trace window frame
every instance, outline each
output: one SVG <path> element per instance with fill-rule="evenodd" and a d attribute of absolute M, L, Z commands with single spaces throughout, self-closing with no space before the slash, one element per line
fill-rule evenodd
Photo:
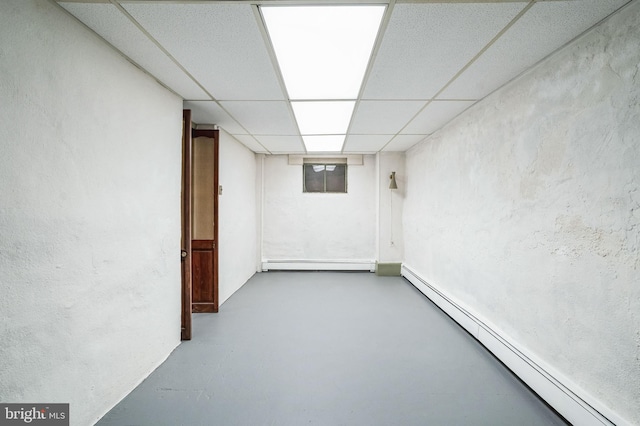
<path fill-rule="evenodd" d="M 330 162 L 332 161 L 322 162 L 315 161 L 313 162 L 307 162 L 303 163 L 302 172 L 303 193 L 316 194 L 348 194 L 348 164 L 341 162 Z M 343 166 L 344 168 L 344 190 L 336 191 L 327 191 L 327 166 L 334 166 L 338 167 Z M 323 166 L 323 191 L 311 191 L 307 190 L 306 173 L 306 168 L 314 166 Z"/>

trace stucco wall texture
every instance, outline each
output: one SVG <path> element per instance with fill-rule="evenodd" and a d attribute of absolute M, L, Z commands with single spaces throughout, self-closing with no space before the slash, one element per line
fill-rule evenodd
<path fill-rule="evenodd" d="M 403 236 L 402 219 L 403 205 L 406 188 L 405 157 L 404 152 L 380 152 L 378 156 L 378 166 L 379 170 L 378 177 L 379 216 L 378 225 L 378 255 L 377 260 L 381 262 L 400 262 L 404 259 L 403 246 Z M 389 189 L 390 174 L 396 172 L 397 189 Z"/>
<path fill-rule="evenodd" d="M 268 260 L 351 260 L 351 261 L 376 259 L 376 177 L 375 157 L 371 155 L 364 155 L 364 165 L 348 165 L 348 194 L 303 193 L 302 165 L 288 165 L 288 155 L 274 155 L 265 157 L 264 166 L 264 192 L 263 259 Z"/>
<path fill-rule="evenodd" d="M 234 138 L 223 130 L 220 130 L 220 145 L 219 184 L 224 188 L 219 198 L 219 300 L 221 305 L 250 278 L 256 273 L 258 266 L 256 255 L 258 249 L 257 226 L 258 225 L 256 187 L 256 155 Z"/>
<path fill-rule="evenodd" d="M 0 3 L 0 178 L 0 402 L 70 403 L 71 425 L 91 425 L 165 359 L 180 340 L 180 216 L 181 100 L 141 72 L 56 5 L 47 1 L 15 0 Z"/>
<path fill-rule="evenodd" d="M 408 185 L 403 219 L 406 263 L 427 280 L 448 293 L 482 317 L 488 320 L 570 382 L 633 424 L 640 424 L 640 141 L 640 4 L 637 0 L 600 25 L 458 117 L 439 132 L 407 153 Z"/>

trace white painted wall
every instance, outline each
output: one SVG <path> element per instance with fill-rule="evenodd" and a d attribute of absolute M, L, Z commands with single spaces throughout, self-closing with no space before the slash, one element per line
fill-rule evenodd
<path fill-rule="evenodd" d="M 264 158 L 264 212 L 263 235 L 263 256 L 264 260 L 372 261 L 376 259 L 376 216 L 375 155 L 364 155 L 363 165 L 348 165 L 348 194 L 338 194 L 303 193 L 303 174 L 301 165 L 289 165 L 287 155 L 271 155 Z"/>
<path fill-rule="evenodd" d="M 404 258 L 404 242 L 402 219 L 403 207 L 407 184 L 405 169 L 405 152 L 382 152 L 378 154 L 379 170 L 378 178 L 379 196 L 379 226 L 378 261 L 383 262 L 401 262 Z M 390 177 L 392 171 L 396 171 L 396 180 L 398 188 L 394 190 L 389 189 Z"/>
<path fill-rule="evenodd" d="M 258 223 L 256 197 L 256 163 L 255 154 L 234 138 L 223 130 L 220 130 L 219 175 L 219 184 L 224 188 L 219 200 L 219 303 L 223 303 L 249 279 L 258 269 L 256 254 L 258 249 L 257 236 L 257 229 Z"/>
<path fill-rule="evenodd" d="M 640 137 L 640 2 L 636 1 L 609 20 L 469 110 L 425 142 L 407 152 L 407 191 L 404 209 L 405 263 L 429 282 L 490 323 L 573 384 L 572 388 L 631 424 L 640 424 Z"/>
<path fill-rule="evenodd" d="M 109 46 L 50 1 L 12 0 L 0 3 L 0 181 L 0 402 L 70 402 L 72 425 L 90 425 L 113 406 L 167 357 L 180 340 L 180 216 L 181 100 L 115 53 Z"/>
<path fill-rule="evenodd" d="M 256 233 L 257 249 L 255 254 L 258 273 L 262 271 L 261 265 L 263 257 L 263 234 L 264 212 L 264 187 L 263 183 L 264 177 L 264 170 L 265 154 L 255 154 L 256 164 L 256 178 L 255 183 L 256 205 L 256 216 L 257 220 L 256 229 Z"/>

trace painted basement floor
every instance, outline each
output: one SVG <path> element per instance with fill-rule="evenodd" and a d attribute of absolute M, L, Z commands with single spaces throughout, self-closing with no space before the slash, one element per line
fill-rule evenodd
<path fill-rule="evenodd" d="M 268 272 L 257 274 L 221 306 L 219 314 L 194 314 L 193 341 L 181 343 L 165 362 L 102 419 L 99 425 L 362 425 L 562 425 L 567 424 L 476 341 L 404 279 L 397 277 L 380 277 L 369 273 L 309 272 Z"/>

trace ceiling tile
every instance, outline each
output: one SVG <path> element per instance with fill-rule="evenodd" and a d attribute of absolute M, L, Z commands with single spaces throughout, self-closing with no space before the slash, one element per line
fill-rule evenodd
<path fill-rule="evenodd" d="M 431 134 L 447 123 L 452 119 L 474 103 L 474 101 L 433 101 L 406 127 L 402 130 L 401 134 Z"/>
<path fill-rule="evenodd" d="M 396 4 L 382 43 L 364 91 L 364 99 L 430 99 L 525 7 L 526 3 L 496 3 Z"/>
<path fill-rule="evenodd" d="M 259 29 L 251 4 L 237 4 L 206 3 L 198 4 L 137 4 L 126 3 L 122 6 L 158 41 L 218 100 L 254 100 L 285 99 Z"/>
<path fill-rule="evenodd" d="M 391 142 L 384 147 L 382 151 L 386 152 L 391 151 L 405 151 L 428 137 L 428 135 L 397 135 Z"/>
<path fill-rule="evenodd" d="M 355 134 L 395 134 L 424 106 L 426 102 L 422 101 L 362 101 L 357 107 L 349 132 Z"/>
<path fill-rule="evenodd" d="M 208 95 L 161 50 L 122 13 L 112 4 L 86 3 L 61 3 L 62 6 L 79 19 L 112 45 L 185 99 L 211 99 Z"/>
<path fill-rule="evenodd" d="M 343 151 L 345 153 L 373 153 L 377 152 L 385 146 L 393 137 L 393 135 L 348 135 L 346 141 Z"/>
<path fill-rule="evenodd" d="M 258 153 L 264 153 L 268 154 L 270 152 L 266 148 L 256 141 L 251 135 L 237 134 L 233 134 L 232 136 L 252 151 Z"/>
<path fill-rule="evenodd" d="M 184 109 L 188 109 L 192 111 L 192 121 L 197 124 L 215 124 L 222 128 L 227 132 L 231 134 L 245 134 L 248 132 L 244 129 L 215 102 L 213 101 L 186 101 L 182 103 Z"/>
<path fill-rule="evenodd" d="M 298 131 L 290 110 L 286 102 L 282 101 L 228 101 L 219 103 L 234 117 L 252 134 L 265 135 L 297 135 Z"/>
<path fill-rule="evenodd" d="M 530 67 L 625 4 L 628 0 L 568 0 L 538 1 L 432 103 L 426 103 L 527 5 L 526 1 L 497 0 L 396 2 L 363 91 L 363 99 L 355 100 L 357 105 L 349 124 L 348 135 L 336 134 L 344 153 L 366 153 L 384 151 L 403 151 L 422 141 L 472 104 Z M 185 98 L 184 107 L 192 110 L 193 122 L 200 124 L 216 124 L 254 151 L 268 153 L 304 153 L 305 149 L 292 108 L 285 99 L 253 6 L 247 2 L 205 1 L 122 1 L 125 12 L 115 5 L 120 2 L 101 0 L 87 0 L 83 3 L 64 0 L 61 5 L 164 84 Z M 148 37 L 153 37 L 216 98 L 216 103 Z M 141 31 L 134 23 L 134 19 L 146 29 Z"/>
<path fill-rule="evenodd" d="M 458 99 L 481 99 L 515 77 L 595 24 L 623 5 L 628 0 L 583 0 L 579 1 L 556 1 L 538 2 L 529 10 L 497 41 L 457 79 L 441 94 L 441 98 Z"/>
<path fill-rule="evenodd" d="M 304 153 L 305 149 L 301 137 L 297 136 L 282 136 L 260 135 L 256 135 L 255 138 L 266 148 L 273 153 L 279 153 L 283 152 L 288 153 Z"/>

